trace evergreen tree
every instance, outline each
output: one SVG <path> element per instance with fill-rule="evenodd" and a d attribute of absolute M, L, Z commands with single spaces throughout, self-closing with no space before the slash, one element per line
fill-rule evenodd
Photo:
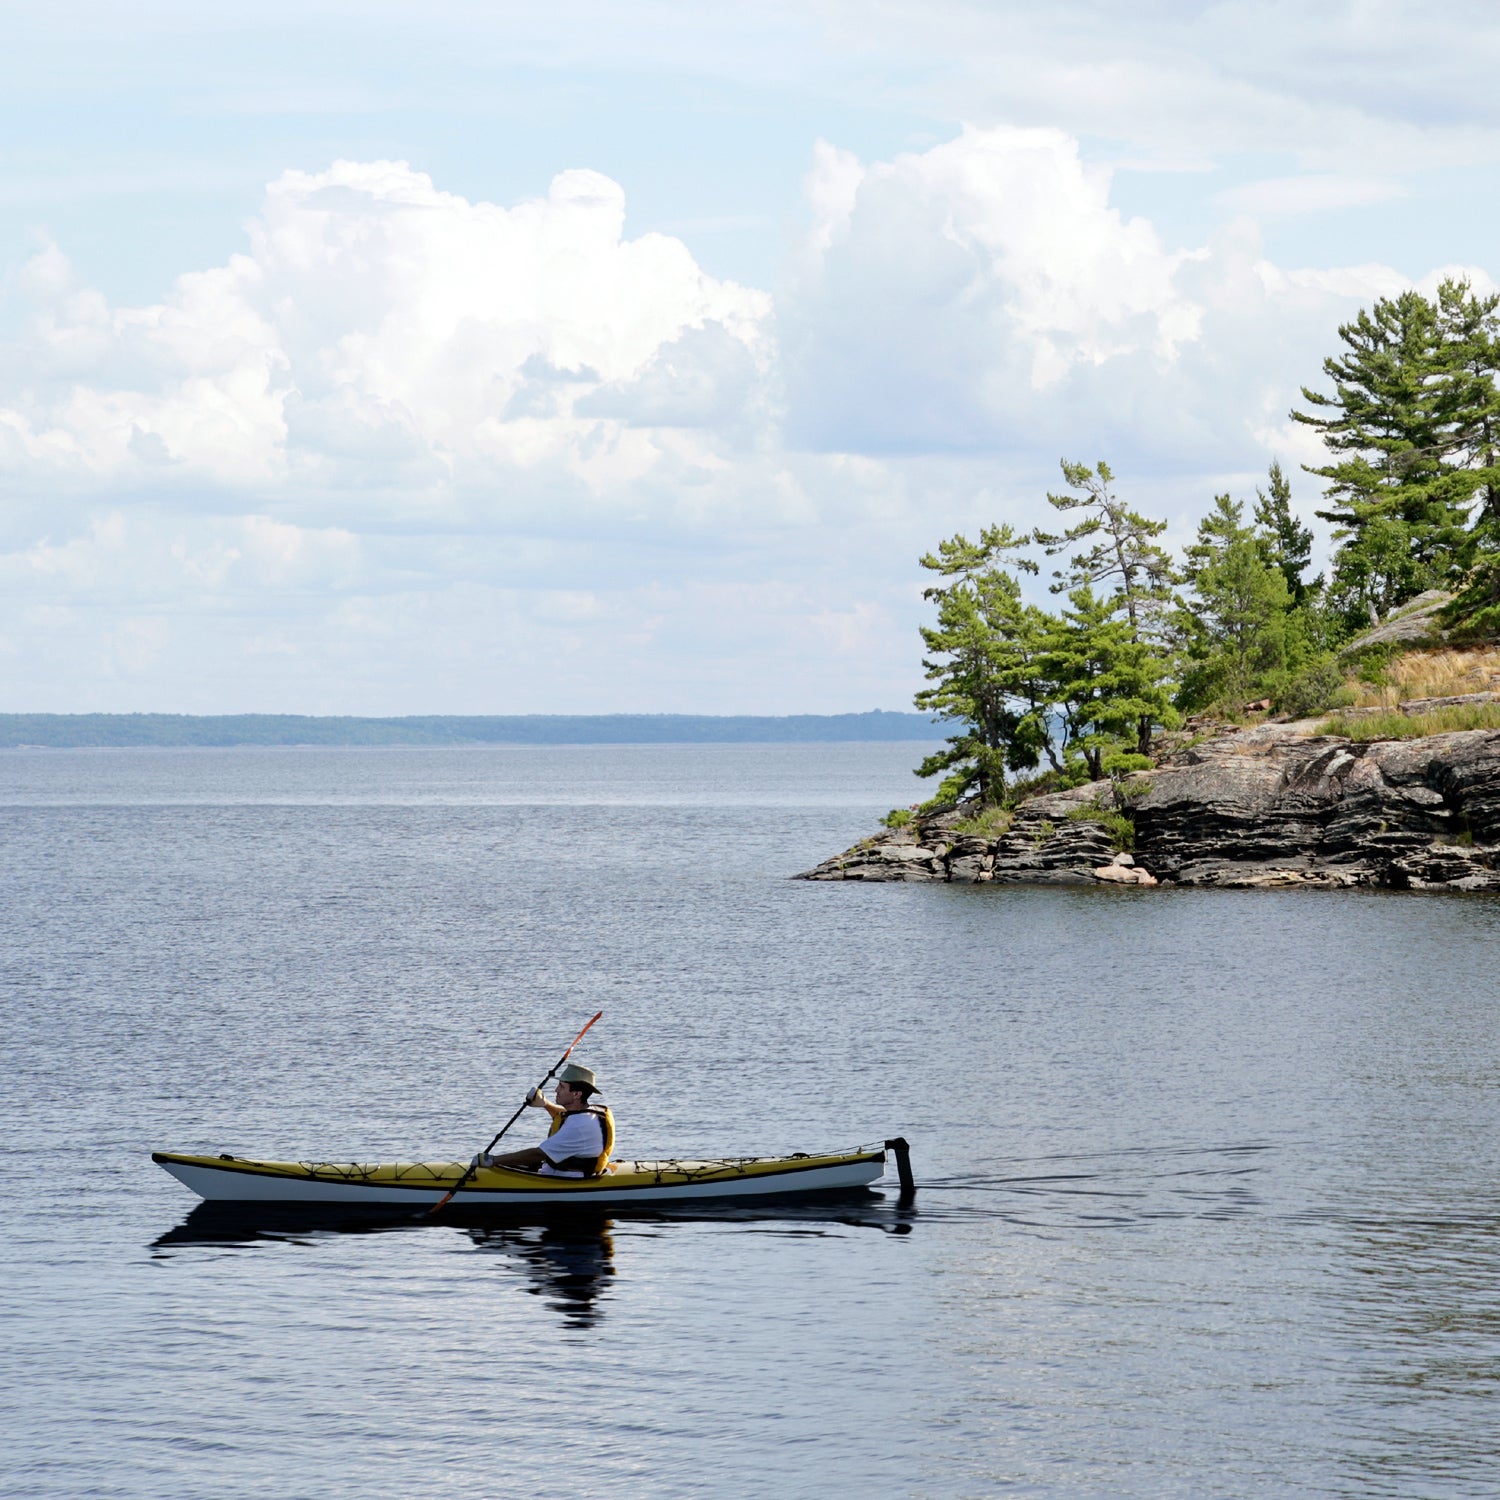
<path fill-rule="evenodd" d="M 1500 633 L 1500 469 L 1497 465 L 1497 447 L 1500 443 L 1500 394 L 1495 387 L 1500 364 L 1500 295 L 1476 296 L 1465 281 L 1445 281 L 1438 289 L 1438 306 L 1448 359 L 1447 379 L 1454 416 L 1452 446 L 1473 476 L 1476 496 L 1467 547 L 1458 564 L 1467 574 L 1455 600 L 1443 611 L 1443 624 L 1458 639 L 1489 639 Z"/>
<path fill-rule="evenodd" d="M 1238 706 L 1256 696 L 1287 668 L 1293 655 L 1287 621 L 1292 602 L 1283 568 L 1268 560 L 1262 538 L 1243 520 L 1243 505 L 1225 494 L 1217 496 L 1210 514 L 1199 524 L 1197 542 L 1186 550 L 1185 576 L 1192 597 L 1178 617 L 1191 667 L 1184 673 L 1180 702 L 1186 707 L 1199 707 L 1215 701 Z"/>
<path fill-rule="evenodd" d="M 1057 570 L 1051 592 L 1062 593 L 1078 587 L 1115 581 L 1116 603 L 1128 618 L 1133 638 L 1142 641 L 1164 638 L 1166 617 L 1173 601 L 1171 589 L 1174 577 L 1169 557 L 1156 540 L 1166 529 L 1165 522 L 1149 520 L 1128 508 L 1112 491 L 1114 474 L 1102 459 L 1094 468 L 1063 459 L 1061 465 L 1066 484 L 1077 493 L 1065 495 L 1047 494 L 1048 503 L 1061 512 L 1084 511 L 1084 519 L 1057 536 L 1037 531 L 1034 538 L 1052 557 L 1097 537 L 1091 545 L 1070 557 L 1065 569 Z"/>
<path fill-rule="evenodd" d="M 1114 589 L 1108 600 L 1108 613 L 1124 615 L 1131 640 L 1154 656 L 1163 682 L 1170 670 L 1167 654 L 1170 612 L 1176 601 L 1172 589 L 1175 578 L 1168 555 L 1156 539 L 1166 530 L 1165 522 L 1150 520 L 1127 507 L 1113 492 L 1114 473 L 1102 459 L 1093 467 L 1062 459 L 1061 466 L 1066 483 L 1076 494 L 1047 494 L 1048 503 L 1061 512 L 1084 512 L 1082 520 L 1058 535 L 1036 531 L 1035 539 L 1052 557 L 1075 548 L 1065 568 L 1055 571 L 1054 593 L 1113 582 Z M 1154 730 L 1162 720 L 1144 708 L 1136 719 L 1136 754 L 1149 756 Z"/>
<path fill-rule="evenodd" d="M 1331 504 L 1317 515 L 1333 523 L 1340 546 L 1330 587 L 1337 605 L 1352 616 L 1366 611 L 1372 619 L 1443 579 L 1463 549 L 1466 517 L 1475 479 L 1455 454 L 1457 385 L 1446 377 L 1445 333 L 1436 306 L 1413 290 L 1379 302 L 1338 330 L 1347 352 L 1325 359 L 1323 368 L 1335 387 L 1333 397 L 1302 388 L 1312 412 L 1291 411 L 1293 419 L 1317 430 L 1336 461 L 1307 470 L 1329 481 L 1324 494 Z"/>
<path fill-rule="evenodd" d="M 960 724 L 945 748 L 924 759 L 916 773 L 924 778 L 947 772 L 934 800 L 955 803 L 974 790 L 986 805 L 1001 802 L 1008 772 L 1035 767 L 1048 741 L 1049 688 L 1040 665 L 1047 620 L 1044 612 L 1024 602 L 1014 568 L 1035 572 L 1036 564 L 1019 557 L 1007 565 L 1006 555 L 1027 542 L 1005 526 L 985 528 L 976 544 L 959 535 L 940 543 L 937 553 L 924 555 L 920 564 L 948 582 L 925 589 L 924 598 L 938 605 L 937 625 L 920 630 L 931 659 L 924 660 L 925 675 L 934 685 L 916 693 L 916 706 Z"/>
<path fill-rule="evenodd" d="M 1071 606 L 1052 620 L 1046 636 L 1043 666 L 1055 698 L 1061 731 L 1057 741 L 1046 748 L 1055 769 L 1070 770 L 1081 761 L 1089 780 L 1151 764 L 1138 749 L 1140 723 L 1174 727 L 1178 721 L 1166 682 L 1167 664 L 1162 655 L 1134 636 L 1129 619 L 1085 582 L 1067 595 Z"/>
<path fill-rule="evenodd" d="M 1492 641 L 1500 637 L 1500 558 L 1491 557 L 1483 561 L 1474 569 L 1457 595 L 1441 612 L 1440 620 L 1452 641 Z"/>
<path fill-rule="evenodd" d="M 1476 297 L 1467 281 L 1449 279 L 1439 285 L 1437 307 L 1444 359 L 1442 376 L 1444 410 L 1450 425 L 1447 443 L 1449 460 L 1470 477 L 1471 495 L 1479 500 L 1471 515 L 1471 531 L 1481 551 L 1500 551 L 1500 395 L 1495 380 L 1500 362 L 1500 293 Z"/>
<path fill-rule="evenodd" d="M 1282 571 L 1293 607 L 1301 607 L 1311 593 L 1317 592 L 1321 585 L 1321 577 L 1309 585 L 1302 578 L 1310 562 L 1313 537 L 1311 530 L 1298 521 L 1291 508 L 1291 486 L 1278 461 L 1273 459 L 1268 472 L 1269 493 L 1257 489 L 1254 517 L 1258 530 L 1258 538 L 1266 559 Z"/>

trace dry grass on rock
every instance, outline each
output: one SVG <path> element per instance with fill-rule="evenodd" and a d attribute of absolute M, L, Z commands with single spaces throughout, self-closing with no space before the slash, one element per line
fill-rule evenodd
<path fill-rule="evenodd" d="M 1367 683 L 1350 682 L 1356 694 L 1355 707 L 1395 707 L 1402 701 L 1452 696 L 1500 690 L 1500 647 L 1487 646 L 1467 650 L 1451 648 L 1411 651 L 1394 658 L 1383 672 L 1385 684 L 1377 688 Z"/>

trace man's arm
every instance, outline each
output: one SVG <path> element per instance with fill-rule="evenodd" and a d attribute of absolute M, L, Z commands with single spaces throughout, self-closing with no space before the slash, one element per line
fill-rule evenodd
<path fill-rule="evenodd" d="M 536 1171 L 549 1161 L 539 1148 L 527 1148 L 486 1158 L 484 1164 L 497 1167 L 514 1167 Z"/>
<path fill-rule="evenodd" d="M 553 1101 L 547 1099 L 540 1090 L 534 1089 L 528 1094 L 526 1102 L 529 1106 L 543 1108 L 555 1119 L 562 1116 L 565 1112 L 562 1106 Z"/>

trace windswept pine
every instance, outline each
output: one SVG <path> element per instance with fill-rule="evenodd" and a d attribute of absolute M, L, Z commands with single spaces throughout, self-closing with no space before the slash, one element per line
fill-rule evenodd
<path fill-rule="evenodd" d="M 1323 361 L 1333 394 L 1302 388 L 1307 410 L 1292 410 L 1292 418 L 1319 433 L 1331 460 L 1308 471 L 1326 481 L 1324 518 L 1334 524 L 1339 545 L 1329 586 L 1330 607 L 1354 623 L 1369 623 L 1427 589 L 1453 582 L 1479 563 L 1491 568 L 1500 540 L 1500 395 L 1494 383 L 1500 360 L 1500 295 L 1478 296 L 1464 280 L 1443 281 L 1432 300 L 1413 290 L 1380 301 L 1337 330 L 1345 350 Z"/>

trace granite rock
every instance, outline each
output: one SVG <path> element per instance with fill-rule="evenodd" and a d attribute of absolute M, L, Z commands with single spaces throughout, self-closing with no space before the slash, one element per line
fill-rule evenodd
<path fill-rule="evenodd" d="M 805 873 L 806 879 L 931 880 L 976 883 L 1172 884 L 1239 888 L 1375 886 L 1411 890 L 1500 891 L 1500 731 L 1479 730 L 1414 739 L 1361 742 L 1316 733 L 1315 722 L 1261 724 L 1179 749 L 1170 760 L 1117 786 L 1105 781 L 1029 799 L 1018 807 L 1005 831 L 981 835 L 969 824 L 976 808 L 954 808 L 869 840 Z M 1128 856 L 1116 850 L 1103 816 L 1124 809 L 1134 821 L 1133 850 Z"/>
<path fill-rule="evenodd" d="M 1369 630 L 1348 643 L 1343 649 L 1343 656 L 1355 655 L 1368 647 L 1399 644 L 1404 647 L 1440 642 L 1443 638 L 1439 613 L 1454 597 L 1450 592 L 1434 589 L 1420 594 L 1387 616 Z"/>

